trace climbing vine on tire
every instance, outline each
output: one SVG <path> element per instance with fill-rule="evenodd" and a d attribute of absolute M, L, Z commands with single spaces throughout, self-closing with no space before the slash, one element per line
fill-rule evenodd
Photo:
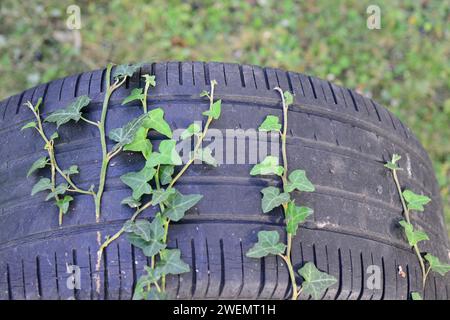
<path fill-rule="evenodd" d="M 411 211 L 424 212 L 424 206 L 432 200 L 427 196 L 414 193 L 412 190 L 404 189 L 403 192 L 398 176 L 397 171 L 402 170 L 397 163 L 401 158 L 401 156 L 397 154 L 393 154 L 391 160 L 385 163 L 385 167 L 391 171 L 402 205 L 404 220 L 399 221 L 399 225 L 403 228 L 408 243 L 413 249 L 418 259 L 420 265 L 422 277 L 422 290 L 425 291 L 426 281 L 430 271 L 436 272 L 443 276 L 450 271 L 450 265 L 442 262 L 435 256 L 430 253 L 423 253 L 419 247 L 419 243 L 430 239 L 429 238 L 425 231 L 419 230 L 412 224 L 411 217 Z M 418 292 L 412 292 L 410 297 L 414 300 L 422 300 L 422 295 Z"/>
<path fill-rule="evenodd" d="M 282 166 L 278 165 L 279 159 L 274 156 L 267 156 L 263 161 L 252 168 L 250 175 L 275 175 L 281 177 L 283 190 L 271 185 L 261 190 L 263 195 L 261 203 L 262 210 L 265 215 L 277 207 L 282 206 L 285 220 L 286 244 L 280 241 L 280 234 L 276 231 L 258 231 L 258 242 L 245 254 L 251 258 L 260 258 L 270 255 L 276 255 L 282 258 L 287 266 L 292 288 L 291 300 L 297 300 L 302 291 L 316 299 L 321 298 L 327 288 L 337 282 L 336 278 L 324 272 L 319 271 L 312 262 L 308 262 L 297 272 L 303 279 L 302 286 L 298 288 L 296 277 L 291 257 L 292 239 L 297 233 L 299 224 L 303 223 L 313 212 L 311 208 L 296 205 L 295 200 L 290 196 L 295 192 L 312 192 L 316 189 L 308 178 L 304 170 L 297 169 L 288 173 L 287 151 L 288 109 L 293 102 L 292 94 L 277 87 L 275 90 L 280 93 L 283 112 L 283 124 L 279 123 L 279 118 L 269 114 L 260 126 L 258 131 L 271 131 L 280 133 L 282 145 Z"/>

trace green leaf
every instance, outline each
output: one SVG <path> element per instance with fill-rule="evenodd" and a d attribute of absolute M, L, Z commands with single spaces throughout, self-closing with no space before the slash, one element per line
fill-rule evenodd
<path fill-rule="evenodd" d="M 46 201 L 47 201 L 52 198 L 58 195 L 61 195 L 65 193 L 69 187 L 67 183 L 62 183 L 57 186 L 56 185 L 55 191 L 52 192 L 48 194 L 45 200 Z"/>
<path fill-rule="evenodd" d="M 172 176 L 174 172 L 174 166 L 170 165 L 163 165 L 165 166 L 160 166 L 159 176 L 161 185 L 166 185 L 170 183 L 172 179 Z"/>
<path fill-rule="evenodd" d="M 268 115 L 258 129 L 260 131 L 266 132 L 267 131 L 273 131 L 278 132 L 281 130 L 282 126 L 279 122 L 279 120 L 278 116 L 270 115 Z"/>
<path fill-rule="evenodd" d="M 209 92 L 205 90 L 204 90 L 200 93 L 200 97 L 202 97 L 209 96 Z"/>
<path fill-rule="evenodd" d="M 292 104 L 293 104 L 293 95 L 288 91 L 284 91 L 284 97 L 286 106 L 288 106 Z"/>
<path fill-rule="evenodd" d="M 407 239 L 411 247 L 415 246 L 418 242 L 426 240 L 430 240 L 428 236 L 425 232 L 421 231 L 414 231 L 413 225 L 409 223 L 404 220 L 402 220 L 398 223 L 404 228 Z"/>
<path fill-rule="evenodd" d="M 161 272 L 160 268 L 155 268 L 153 269 L 147 266 L 144 266 L 145 271 L 146 270 L 147 274 L 141 276 L 137 281 L 133 297 L 133 300 L 140 300 L 144 299 L 159 300 L 158 298 L 162 298 L 164 296 L 151 293 L 154 291 L 159 292 L 153 288 L 154 283 L 156 283 L 161 277 Z M 157 298 L 153 297 L 156 295 Z M 150 288 L 150 290 L 147 289 Z"/>
<path fill-rule="evenodd" d="M 144 64 L 141 63 L 137 63 L 139 64 L 132 64 L 130 65 L 126 64 L 118 65 L 114 70 L 113 74 L 113 78 L 117 78 L 130 77 Z"/>
<path fill-rule="evenodd" d="M 275 174 L 279 176 L 282 176 L 284 171 L 283 167 L 278 165 L 278 158 L 274 156 L 268 156 L 260 163 L 255 165 L 252 169 L 250 173 L 250 175 L 271 175 Z"/>
<path fill-rule="evenodd" d="M 144 255 L 151 257 L 155 255 L 167 246 L 163 243 L 162 243 L 164 235 L 164 227 L 162 224 L 161 219 L 155 218 L 151 223 L 147 220 L 138 220 L 130 226 L 128 226 L 126 230 L 131 230 L 131 232 L 128 236 L 128 240 L 135 246 L 143 250 Z"/>
<path fill-rule="evenodd" d="M 286 215 L 286 229 L 289 234 L 296 235 L 297 230 L 299 224 L 304 222 L 308 216 L 309 216 L 313 213 L 312 209 L 307 207 L 301 206 L 300 207 L 295 205 L 294 201 L 290 201 L 287 208 Z"/>
<path fill-rule="evenodd" d="M 402 194 L 407 203 L 408 209 L 411 210 L 424 211 L 424 207 L 422 207 L 431 201 L 429 197 L 422 195 L 417 194 L 410 190 L 404 190 Z"/>
<path fill-rule="evenodd" d="M 144 119 L 143 123 L 143 127 L 147 128 L 148 129 L 153 129 L 169 138 L 172 138 L 172 132 L 169 125 L 164 119 L 164 113 L 163 109 L 159 108 L 149 111 Z"/>
<path fill-rule="evenodd" d="M 186 211 L 187 211 L 194 206 L 201 200 L 203 196 L 199 194 L 182 195 L 182 194 L 174 189 L 176 191 L 171 194 L 167 201 L 165 203 L 167 206 L 166 210 L 162 213 L 165 214 L 163 215 L 176 222 L 184 217 Z"/>
<path fill-rule="evenodd" d="M 44 156 L 36 160 L 32 165 L 29 170 L 27 174 L 27 178 L 34 172 L 39 169 L 41 169 L 45 167 L 49 162 L 49 160 L 48 158 Z"/>
<path fill-rule="evenodd" d="M 65 195 L 63 199 L 58 200 L 55 202 L 58 207 L 62 210 L 63 214 L 66 214 L 68 211 L 70 202 L 73 201 L 73 197 L 68 195 Z"/>
<path fill-rule="evenodd" d="M 133 191 L 132 195 L 134 199 L 139 200 L 143 194 L 150 194 L 152 190 L 151 186 L 148 182 L 154 177 L 156 170 L 153 168 L 144 167 L 143 169 L 138 172 L 132 172 L 125 174 L 120 177 L 121 181 L 131 188 Z"/>
<path fill-rule="evenodd" d="M 57 131 L 56 131 L 50 136 L 50 140 L 55 140 L 59 138 L 59 135 Z"/>
<path fill-rule="evenodd" d="M 262 203 L 262 207 L 263 213 L 266 213 L 279 206 L 289 201 L 290 197 L 288 193 L 280 193 L 280 189 L 279 189 L 275 187 L 271 186 L 265 188 L 261 190 L 262 195 L 263 193 Z"/>
<path fill-rule="evenodd" d="M 128 151 L 141 152 L 145 158 L 145 160 L 149 158 L 152 151 L 152 145 L 150 141 L 147 137 L 148 131 L 149 130 L 143 127 L 140 127 L 136 132 L 133 141 L 130 143 L 125 145 L 123 149 L 124 151 Z"/>
<path fill-rule="evenodd" d="M 142 203 L 132 197 L 125 197 L 121 202 L 121 204 L 127 205 L 131 208 L 136 208 L 140 206 L 141 204 Z"/>
<path fill-rule="evenodd" d="M 159 152 L 153 152 L 147 161 L 146 166 L 149 167 L 154 167 L 159 164 L 174 165 L 182 165 L 182 160 L 176 150 L 176 140 L 164 140 L 160 142 L 159 148 Z"/>
<path fill-rule="evenodd" d="M 146 97 L 145 96 L 143 93 L 143 89 L 141 88 L 136 88 L 132 90 L 129 96 L 125 98 L 122 102 L 122 105 L 135 100 L 142 100 Z"/>
<path fill-rule="evenodd" d="M 279 235 L 277 231 L 258 231 L 258 241 L 246 254 L 247 257 L 254 258 L 260 258 L 266 256 L 270 254 L 275 255 L 284 253 L 286 246 L 285 244 L 279 242 Z"/>
<path fill-rule="evenodd" d="M 421 297 L 420 293 L 416 292 L 412 292 L 411 295 L 412 300 L 423 300 L 422 295 Z"/>
<path fill-rule="evenodd" d="M 136 133 L 143 123 L 143 122 L 146 117 L 145 113 L 144 115 L 138 117 L 132 120 L 123 127 L 114 129 L 109 132 L 109 138 L 118 143 L 113 148 L 116 149 L 126 145 L 132 143 L 136 134 Z"/>
<path fill-rule="evenodd" d="M 220 117 L 221 111 L 221 100 L 216 100 L 210 107 L 210 109 L 202 113 L 204 115 L 210 117 L 214 119 L 218 119 Z"/>
<path fill-rule="evenodd" d="M 401 158 L 401 156 L 397 154 L 393 154 L 392 159 L 386 163 L 385 164 L 384 166 L 392 170 L 401 170 L 401 169 L 397 164 L 397 163 Z"/>
<path fill-rule="evenodd" d="M 78 97 L 65 108 L 56 111 L 47 116 L 45 120 L 47 122 L 55 122 L 58 128 L 63 124 L 67 123 L 71 120 L 78 122 L 82 116 L 81 110 L 89 104 L 91 100 L 88 96 L 84 95 Z"/>
<path fill-rule="evenodd" d="M 155 76 L 146 74 L 142 76 L 145 80 L 147 86 L 147 84 L 150 86 L 155 87 L 156 85 Z"/>
<path fill-rule="evenodd" d="M 319 271 L 313 263 L 307 262 L 302 268 L 298 270 L 299 274 L 303 277 L 302 289 L 304 293 L 312 296 L 316 300 L 321 298 L 326 290 L 328 288 L 333 285 L 337 282 L 336 278 L 324 272 Z"/>
<path fill-rule="evenodd" d="M 157 267 L 161 268 L 163 274 L 172 274 L 174 275 L 189 272 L 190 268 L 188 264 L 187 264 L 181 260 L 181 251 L 178 249 L 165 249 L 160 252 L 160 256 L 161 260 L 157 263 Z"/>
<path fill-rule="evenodd" d="M 450 271 L 450 265 L 445 263 L 441 262 L 438 257 L 432 255 L 428 253 L 425 256 L 425 258 L 429 263 L 432 271 L 439 273 L 441 276 L 445 276 L 446 273 Z"/>
<path fill-rule="evenodd" d="M 21 130 L 22 131 L 28 128 L 36 128 L 37 126 L 36 122 L 34 121 L 30 121 L 32 122 L 29 122 L 22 127 Z"/>
<path fill-rule="evenodd" d="M 288 183 L 287 183 L 285 191 L 287 192 L 291 192 L 296 189 L 299 191 L 310 192 L 316 191 L 314 186 L 306 176 L 306 172 L 303 170 L 294 170 L 293 172 L 289 174 Z"/>
<path fill-rule="evenodd" d="M 34 108 L 34 111 L 38 112 L 37 111 L 39 110 L 40 106 L 41 105 L 43 100 L 42 97 L 40 97 L 37 102 Z"/>
<path fill-rule="evenodd" d="M 201 130 L 200 126 L 198 124 L 194 123 L 193 123 L 189 125 L 189 127 L 185 130 L 184 130 L 180 137 L 183 141 L 184 140 L 191 137 L 192 136 L 200 132 Z"/>
<path fill-rule="evenodd" d="M 152 205 L 155 206 L 163 202 L 167 201 L 170 196 L 176 192 L 176 190 L 172 188 L 166 189 L 168 190 L 162 189 L 154 190 L 152 194 L 153 194 L 152 199 Z"/>
<path fill-rule="evenodd" d="M 79 173 L 78 168 L 78 166 L 77 165 L 73 165 L 68 168 L 70 169 L 64 170 L 63 171 L 64 174 L 69 176 L 72 175 L 77 174 Z"/>
<path fill-rule="evenodd" d="M 47 190 L 51 190 L 52 189 L 52 185 L 50 179 L 46 178 L 41 178 L 33 187 L 31 192 L 31 196 L 34 196 L 36 193 Z"/>
<path fill-rule="evenodd" d="M 195 160 L 199 160 L 205 163 L 214 166 L 215 168 L 218 164 L 216 160 L 212 155 L 212 150 L 208 147 L 204 147 L 206 148 L 199 149 L 197 150 L 193 156 L 193 157 Z"/>

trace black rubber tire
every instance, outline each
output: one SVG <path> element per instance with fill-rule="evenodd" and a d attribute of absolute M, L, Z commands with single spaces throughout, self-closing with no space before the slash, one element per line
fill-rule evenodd
<path fill-rule="evenodd" d="M 449 260 L 449 247 L 438 188 L 430 159 L 410 130 L 385 108 L 353 91 L 316 78 L 276 69 L 234 64 L 190 62 L 170 62 L 147 64 L 111 97 L 106 130 L 121 126 L 142 112 L 139 103 L 121 107 L 121 102 L 134 87 L 144 87 L 140 74 L 156 74 L 157 86 L 150 92 L 149 107 L 163 107 L 172 127 L 185 127 L 194 120 L 198 120 L 208 104 L 198 96 L 202 90 L 208 90 L 210 78 L 218 82 L 216 97 L 223 100 L 221 118 L 213 124 L 213 128 L 256 128 L 268 113 L 281 115 L 279 95 L 271 89 L 277 86 L 295 93 L 295 103 L 289 114 L 288 160 L 291 168 L 303 168 L 316 186 L 316 192 L 296 195 L 297 201 L 314 208 L 314 215 L 300 229 L 293 246 L 293 259 L 296 269 L 307 261 L 314 261 L 319 268 L 335 276 L 340 281 L 326 292 L 324 299 L 407 299 L 412 291 L 420 291 L 420 269 L 417 259 L 407 244 L 397 223 L 401 218 L 401 204 L 391 174 L 382 165 L 394 152 L 402 155 L 401 166 L 407 169 L 399 173 L 403 185 L 432 198 L 425 212 L 413 215 L 413 223 L 430 234 L 430 240 L 422 246 L 445 261 Z M 32 162 L 44 154 L 41 140 L 33 130 L 19 131 L 33 117 L 22 104 L 30 99 L 34 103 L 42 96 L 44 115 L 64 106 L 77 96 L 88 95 L 93 99 L 87 110 L 87 118 L 98 119 L 104 92 L 105 69 L 67 77 L 35 87 L 0 102 L 0 299 L 130 299 L 134 285 L 146 262 L 145 257 L 122 237 L 107 249 L 100 272 L 101 292 L 96 294 L 93 283 L 97 245 L 96 231 L 104 237 L 115 232 L 133 212 L 119 202 L 130 193 L 117 177 L 142 166 L 140 158 L 124 153 L 115 159 L 109 171 L 100 224 L 95 222 L 93 202 L 91 196 L 75 196 L 73 210 L 65 217 L 63 227 L 58 227 L 56 207 L 44 201 L 45 195 L 30 196 L 31 188 L 38 178 L 36 174 L 27 180 L 26 173 Z M 216 168 L 195 164 L 179 182 L 178 187 L 182 193 L 201 193 L 205 198 L 180 222 L 171 226 L 169 246 L 181 248 L 184 260 L 191 265 L 191 272 L 168 279 L 168 289 L 172 297 L 188 298 L 281 299 L 289 296 L 290 287 L 287 270 L 280 259 L 269 257 L 259 260 L 245 257 L 245 252 L 255 243 L 257 230 L 277 230 L 283 234 L 282 211 L 276 210 L 270 214 L 262 214 L 260 188 L 278 181 L 274 179 L 248 176 L 251 165 L 222 165 Z M 98 180 L 100 149 L 97 129 L 79 121 L 62 126 L 56 153 L 62 168 L 78 163 L 81 170 L 75 180 L 85 188 Z M 431 274 L 425 293 L 426 299 L 449 299 L 449 278 Z M 66 264 L 75 264 L 81 267 L 81 290 L 67 290 Z M 369 265 L 380 265 L 382 276 L 381 289 L 368 289 L 365 283 L 370 274 L 366 272 Z M 406 273 L 406 278 L 399 275 L 398 266 Z"/>

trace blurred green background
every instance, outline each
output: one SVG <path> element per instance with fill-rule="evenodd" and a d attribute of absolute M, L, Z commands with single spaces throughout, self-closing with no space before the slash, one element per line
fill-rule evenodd
<path fill-rule="evenodd" d="M 386 106 L 411 128 L 431 155 L 440 185 L 448 226 L 450 231 L 450 206 L 449 193 L 450 171 L 450 56 L 449 26 L 450 22 L 450 6 L 448 1 L 381 1 L 277 1 L 273 0 L 179 1 L 158 0 L 154 1 L 135 0 L 123 1 L 64 1 L 58 0 L 26 1 L 0 0 L 0 100 L 37 84 L 75 73 L 105 66 L 110 60 L 116 63 L 163 60 L 207 60 L 237 62 L 284 68 L 317 76 L 357 90 Z M 78 33 L 66 28 L 67 6 L 73 4 L 80 6 L 82 27 Z M 366 7 L 376 3 L 381 9 L 381 30 L 369 30 L 366 26 Z"/>

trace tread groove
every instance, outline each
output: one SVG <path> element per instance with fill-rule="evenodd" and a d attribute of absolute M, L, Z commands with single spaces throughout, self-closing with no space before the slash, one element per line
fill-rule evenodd
<path fill-rule="evenodd" d="M 39 256 L 36 256 L 36 260 L 35 262 L 36 268 L 36 272 L 37 288 L 39 297 L 42 298 L 42 284 L 41 273 L 40 260 Z"/>
<path fill-rule="evenodd" d="M 361 285 L 361 290 L 357 298 L 357 300 L 361 300 L 362 297 L 364 293 L 365 284 L 364 281 L 364 266 L 363 255 L 361 251 L 359 256 L 360 258 L 361 276 L 361 280 L 360 287 Z"/>
<path fill-rule="evenodd" d="M 307 77 L 307 78 L 310 84 L 313 94 L 314 99 L 317 99 L 317 96 L 315 87 L 312 80 L 310 76 Z"/>
<path fill-rule="evenodd" d="M 225 271 L 226 273 L 225 266 L 225 259 L 224 248 L 223 239 L 220 239 L 219 243 L 220 247 L 220 252 L 221 270 L 221 275 L 219 287 L 219 292 L 218 297 L 222 296 L 223 291 L 225 284 Z"/>
<path fill-rule="evenodd" d="M 93 298 L 93 289 L 94 285 L 93 278 L 92 259 L 90 247 L 88 247 L 88 259 L 89 273 L 90 287 L 89 294 L 91 301 Z"/>
<path fill-rule="evenodd" d="M 208 294 L 211 278 L 210 280 L 211 274 L 210 263 L 209 250 L 208 241 L 206 237 L 205 239 L 206 256 L 207 260 L 207 272 L 208 274 L 207 279 L 207 283 L 206 287 L 205 296 L 209 295 Z"/>
<path fill-rule="evenodd" d="M 327 82 L 329 87 L 332 94 L 333 99 L 334 103 L 334 104 L 338 104 L 337 100 L 336 95 L 332 86 L 330 82 L 328 80 Z"/>
<path fill-rule="evenodd" d="M 7 262 L 6 267 L 6 279 L 7 285 L 8 299 L 11 300 L 13 299 L 12 290 L 11 279 L 9 265 Z"/>
<path fill-rule="evenodd" d="M 244 286 L 245 280 L 245 276 L 244 269 L 245 271 L 244 264 L 244 257 L 243 248 L 242 239 L 240 239 L 240 248 L 241 266 L 241 284 L 238 291 L 237 296 L 238 297 L 240 297 Z"/>
<path fill-rule="evenodd" d="M 22 100 L 24 96 L 24 94 L 28 91 L 23 91 L 20 96 L 19 101 L 16 108 L 15 114 L 17 115 L 19 112 L 20 108 L 22 104 Z"/>
<path fill-rule="evenodd" d="M 191 294 L 192 298 L 195 294 L 197 283 L 197 275 L 196 256 L 195 245 L 195 241 L 192 237 L 191 239 L 191 243 L 192 261 L 192 279 Z"/>
<path fill-rule="evenodd" d="M 352 90 L 348 89 L 347 90 L 351 98 L 354 108 L 357 112 L 359 112 L 359 108 L 358 107 L 354 96 L 352 92 Z"/>

